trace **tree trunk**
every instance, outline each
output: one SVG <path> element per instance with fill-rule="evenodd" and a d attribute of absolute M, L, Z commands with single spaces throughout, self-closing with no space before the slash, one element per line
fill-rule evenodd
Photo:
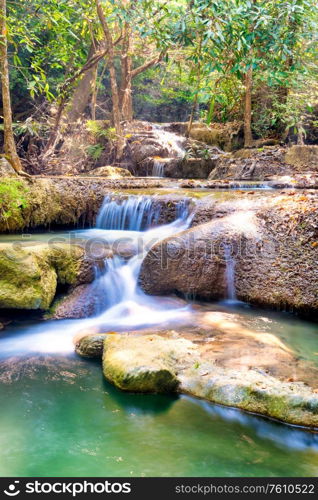
<path fill-rule="evenodd" d="M 133 117 L 132 94 L 132 59 L 130 54 L 131 46 L 131 35 L 128 23 L 126 23 L 125 28 L 125 32 L 124 39 L 122 47 L 121 62 L 121 80 L 120 99 L 120 103 L 122 119 L 126 121 L 132 121 Z"/>
<path fill-rule="evenodd" d="M 111 90 L 112 94 L 113 114 L 113 118 L 115 130 L 119 138 L 122 134 L 121 125 L 120 121 L 121 117 L 119 101 L 119 95 L 116 76 L 115 64 L 115 60 L 114 43 L 102 8 L 99 0 L 96 0 L 97 13 L 102 26 L 108 50 L 108 58 L 109 62 L 108 64 L 110 76 Z"/>
<path fill-rule="evenodd" d="M 71 123 L 77 121 L 83 114 L 87 106 L 88 106 L 91 95 L 94 93 L 94 88 L 97 76 L 98 64 L 99 61 L 83 74 L 73 94 L 71 102 L 67 115 L 67 121 Z M 87 60 L 88 61 L 92 58 L 95 52 L 95 48 L 92 43 L 92 45 L 90 48 Z"/>
<path fill-rule="evenodd" d="M 23 171 L 20 159 L 17 153 L 16 146 L 14 138 L 12 122 L 12 113 L 10 92 L 9 73 L 7 50 L 7 34 L 6 11 L 6 0 L 0 0 L 0 26 L 1 30 L 0 43 L 0 58 L 1 80 L 3 108 L 4 132 L 4 150 L 5 156 L 15 171 L 21 175 L 30 176 Z"/>
<path fill-rule="evenodd" d="M 252 146 L 253 142 L 252 132 L 251 128 L 252 110 L 252 94 L 253 74 L 252 65 L 248 70 L 245 76 L 245 99 L 244 122 L 244 147 L 249 148 Z"/>

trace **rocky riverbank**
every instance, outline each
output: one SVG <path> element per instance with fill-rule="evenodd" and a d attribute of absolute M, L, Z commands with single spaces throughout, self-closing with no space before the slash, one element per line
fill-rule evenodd
<path fill-rule="evenodd" d="M 318 426 L 317 368 L 309 363 L 302 360 L 285 344 L 274 335 L 251 330 L 227 313 L 215 312 L 198 312 L 192 319 L 193 325 L 171 330 L 160 330 L 156 329 L 116 334 L 112 333 L 87 335 L 76 339 L 76 351 L 80 356 L 102 358 L 104 377 L 120 389 L 126 391 L 149 393 L 178 392 L 185 393 L 227 406 L 231 406 L 277 419 L 288 423 L 313 427 Z"/>
<path fill-rule="evenodd" d="M 205 201 L 197 205 L 192 228 L 155 245 L 143 261 L 140 277 L 140 282 L 146 292 L 157 295 L 162 294 L 179 293 L 209 300 L 223 299 L 227 297 L 226 269 L 229 264 L 235 268 L 233 285 L 237 299 L 254 304 L 296 311 L 317 318 L 318 302 L 318 281 L 317 258 L 318 244 L 317 221 L 318 197 L 315 192 L 298 193 L 290 192 L 279 196 L 255 198 L 250 195 L 236 200 L 220 203 L 213 201 L 209 204 Z"/>

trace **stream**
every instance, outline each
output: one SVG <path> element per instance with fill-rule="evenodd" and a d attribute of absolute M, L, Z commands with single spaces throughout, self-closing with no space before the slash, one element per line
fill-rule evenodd
<path fill-rule="evenodd" d="M 86 242 L 92 252 L 98 252 L 105 245 L 112 248 L 120 243 L 126 245 L 131 251 L 130 258 L 99 256 L 104 264 L 96 269 L 96 278 L 92 287 L 96 302 L 95 315 L 86 319 L 50 321 L 17 320 L 0 333 L 0 398 L 3 403 L 0 415 L 0 475 L 5 476 L 266 476 L 316 476 L 318 472 L 318 435 L 304 430 L 185 396 L 127 394 L 117 390 L 103 379 L 99 362 L 82 360 L 74 354 L 73 338 L 80 330 L 96 328 L 100 331 L 121 331 L 152 326 L 172 328 L 190 324 L 198 310 L 226 311 L 234 320 L 253 327 L 254 331 L 271 333 L 281 339 L 302 357 L 318 364 L 317 346 L 317 326 L 288 314 L 261 311 L 236 302 L 232 280 L 236 263 L 228 260 L 227 272 L 229 300 L 219 304 L 195 304 L 173 297 L 149 297 L 138 287 L 138 276 L 143 258 L 154 243 L 189 227 L 192 217 L 184 203 L 178 205 L 176 221 L 158 227 L 158 213 L 146 196 L 131 196 L 119 203 L 106 197 L 94 229 L 72 232 L 71 236 Z M 31 235 L 25 244 L 36 244 L 37 240 L 67 240 L 71 233 Z"/>

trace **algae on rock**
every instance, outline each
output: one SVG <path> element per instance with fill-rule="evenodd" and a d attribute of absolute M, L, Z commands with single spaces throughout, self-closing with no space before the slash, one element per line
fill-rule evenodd
<path fill-rule="evenodd" d="M 0 244 L 0 308 L 27 309 L 32 309 L 48 310 L 54 298 L 58 284 L 69 285 L 75 285 L 82 280 L 82 269 L 87 265 L 85 261 L 84 250 L 80 247 L 61 244 L 51 247 L 47 244 L 43 244 L 24 247 L 7 244 Z"/>

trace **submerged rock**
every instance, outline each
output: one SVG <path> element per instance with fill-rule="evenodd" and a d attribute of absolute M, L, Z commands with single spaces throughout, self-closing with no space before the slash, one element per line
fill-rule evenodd
<path fill-rule="evenodd" d="M 0 244 L 0 308 L 17 309 L 37 309 L 46 310 L 50 307 L 56 292 L 57 284 L 66 285 L 76 285 L 93 276 L 89 271 L 90 263 L 86 261 L 83 248 L 64 244 L 51 246 L 47 244 L 36 244 L 32 246 L 16 246 L 8 244 Z"/>
<path fill-rule="evenodd" d="M 125 391 L 152 393 L 158 393 L 171 392 L 177 390 L 178 382 L 174 369 L 174 357 L 177 350 L 182 351 L 185 355 L 188 348 L 188 342 L 184 340 L 165 340 L 158 336 L 132 337 L 123 334 L 119 335 L 110 335 L 106 337 L 104 346 L 103 363 L 103 369 L 106 379 L 117 387 Z"/>

